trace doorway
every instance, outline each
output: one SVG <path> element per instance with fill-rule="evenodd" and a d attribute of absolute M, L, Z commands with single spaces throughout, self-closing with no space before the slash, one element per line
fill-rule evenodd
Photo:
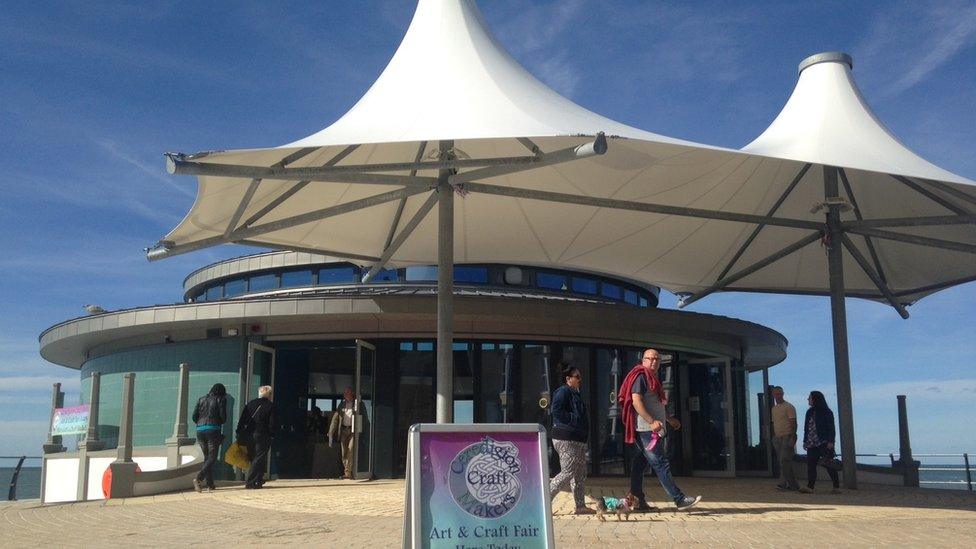
<path fill-rule="evenodd" d="M 370 479 L 373 475 L 373 456 L 374 442 L 372 425 L 369 419 L 374 417 L 374 386 L 376 359 L 376 347 L 370 343 L 356 339 L 355 402 L 355 410 L 353 431 L 355 439 L 354 448 L 354 475 L 356 479 Z"/>
<path fill-rule="evenodd" d="M 687 382 L 681 386 L 690 423 L 689 428 L 691 450 L 692 474 L 696 476 L 713 476 L 730 477 L 735 475 L 735 456 L 733 440 L 733 431 L 731 397 L 732 391 L 730 361 L 724 358 L 692 359 L 686 363 Z"/>

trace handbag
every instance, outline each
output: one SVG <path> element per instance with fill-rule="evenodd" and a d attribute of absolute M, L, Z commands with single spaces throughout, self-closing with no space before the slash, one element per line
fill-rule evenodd
<path fill-rule="evenodd" d="M 818 464 L 828 469 L 837 470 L 841 470 L 843 466 L 841 461 L 836 458 L 834 451 L 824 446 L 822 449 L 822 454 L 818 461 Z"/>
<path fill-rule="evenodd" d="M 246 447 L 242 445 L 239 441 L 235 441 L 230 445 L 225 453 L 224 460 L 227 464 L 240 469 L 248 469 L 250 465 Z"/>

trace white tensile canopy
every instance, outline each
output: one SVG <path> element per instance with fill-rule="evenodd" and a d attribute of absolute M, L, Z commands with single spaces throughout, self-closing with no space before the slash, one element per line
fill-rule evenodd
<path fill-rule="evenodd" d="M 976 277 L 976 188 L 972 182 L 929 164 L 900 144 L 871 114 L 851 79 L 849 58 L 832 55 L 811 58 L 786 109 L 761 137 L 740 152 L 688 142 L 640 130 L 594 114 L 554 92 L 526 71 L 491 37 L 473 0 L 420 0 L 407 34 L 384 72 L 355 106 L 334 124 L 304 139 L 277 148 L 167 155 L 169 172 L 198 175 L 199 193 L 190 213 L 147 256 L 157 259 L 227 242 L 322 252 L 371 264 L 370 278 L 380 266 L 439 263 L 438 421 L 451 421 L 451 268 L 454 263 L 509 262 L 568 267 L 609 274 L 664 287 L 692 301 L 717 290 L 831 294 L 842 303 L 845 294 L 890 302 L 905 316 L 904 305 L 938 289 Z M 849 401 L 839 406 L 842 418 L 849 411 Z"/>

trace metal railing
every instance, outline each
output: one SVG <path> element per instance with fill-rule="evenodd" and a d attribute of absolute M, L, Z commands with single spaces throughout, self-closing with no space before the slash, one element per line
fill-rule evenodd
<path fill-rule="evenodd" d="M 13 459 L 19 460 L 14 468 L 9 484 L 7 501 L 16 501 L 16 493 L 17 483 L 24 461 L 28 459 L 42 459 L 38 456 L 0 456 L 0 460 Z"/>
<path fill-rule="evenodd" d="M 969 491 L 973 491 L 973 473 L 969 456 L 969 453 L 939 453 L 921 454 L 911 453 L 912 459 L 919 458 L 961 458 L 963 462 L 963 467 L 919 467 L 918 472 L 929 471 L 946 471 L 965 472 L 966 481 L 959 480 L 955 481 L 951 480 L 947 481 L 924 481 L 920 480 L 918 484 L 940 484 L 944 485 L 959 484 L 966 484 Z M 899 453 L 877 454 L 862 454 L 858 453 L 856 457 L 888 457 L 891 461 L 892 467 L 898 461 L 895 456 L 901 457 Z"/>

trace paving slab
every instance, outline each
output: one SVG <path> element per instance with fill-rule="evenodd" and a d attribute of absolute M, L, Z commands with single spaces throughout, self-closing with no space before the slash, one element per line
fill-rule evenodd
<path fill-rule="evenodd" d="M 300 545 L 308 547 L 396 547 L 401 541 L 404 481 L 279 480 L 268 483 L 263 490 L 245 490 L 239 486 L 220 487 L 214 492 L 197 494 L 191 490 L 174 494 L 96 502 L 45 505 L 29 501 L 0 504 L 0 547 L 89 547 L 96 546 L 163 547 L 198 545 L 221 547 Z M 603 524 L 593 516 L 574 516 L 572 497 L 564 492 L 553 501 L 555 538 L 559 547 L 661 546 L 758 547 L 862 547 L 924 545 L 930 547 L 976 547 L 976 494 L 960 491 L 872 486 L 836 495 L 827 493 L 807 494 L 776 491 L 770 479 L 720 479 L 678 478 L 684 492 L 704 495 L 703 503 L 689 511 L 676 511 L 652 477 L 647 479 L 646 490 L 658 512 L 631 515 L 629 520 L 619 522 L 612 516 Z M 586 489 L 591 497 L 626 494 L 627 480 L 618 478 L 589 479 Z"/>

